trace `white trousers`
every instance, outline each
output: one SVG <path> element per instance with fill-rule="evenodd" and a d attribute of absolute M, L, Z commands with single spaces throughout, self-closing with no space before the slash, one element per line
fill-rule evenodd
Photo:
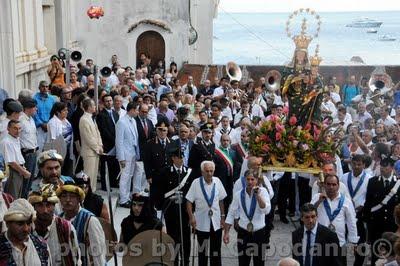
<path fill-rule="evenodd" d="M 132 178 L 134 174 L 136 167 L 136 159 L 137 158 L 133 157 L 131 158 L 126 160 L 125 163 L 125 167 L 121 169 L 121 173 L 119 185 L 120 201 L 118 203 L 123 204 L 127 203 L 130 199 L 131 193 L 131 186 Z"/>
<path fill-rule="evenodd" d="M 133 176 L 134 176 L 133 187 L 133 193 L 138 193 L 142 192 L 146 189 L 149 189 L 149 185 L 146 179 L 146 177 L 144 169 L 144 165 L 142 161 L 136 161 L 136 165 L 135 170 Z"/>

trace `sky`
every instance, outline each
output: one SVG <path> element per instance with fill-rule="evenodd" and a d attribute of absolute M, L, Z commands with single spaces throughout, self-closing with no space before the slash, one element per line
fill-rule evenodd
<path fill-rule="evenodd" d="M 220 0 L 219 7 L 221 13 L 222 11 L 231 12 L 291 12 L 300 8 L 310 8 L 318 12 L 358 11 L 375 11 L 400 10 L 400 0 Z"/>

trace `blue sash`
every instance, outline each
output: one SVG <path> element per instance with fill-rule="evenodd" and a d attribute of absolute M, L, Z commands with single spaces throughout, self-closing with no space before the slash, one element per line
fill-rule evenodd
<path fill-rule="evenodd" d="M 247 209 L 245 200 L 245 196 L 246 190 L 245 192 L 245 187 L 244 187 L 241 192 L 241 203 L 244 211 L 246 215 L 250 222 L 251 221 L 252 221 L 255 211 L 256 205 L 256 200 L 255 193 L 253 193 L 251 200 L 250 208 L 250 212 L 247 211 Z"/>
<path fill-rule="evenodd" d="M 246 181 L 244 176 L 243 176 L 239 179 L 241 179 L 242 187 L 243 188 L 247 187 L 246 186 Z"/>
<path fill-rule="evenodd" d="M 216 184 L 214 182 L 211 193 L 211 197 L 209 198 L 205 190 L 204 183 L 204 178 L 202 175 L 200 178 L 200 186 L 204 197 L 207 202 L 208 205 L 211 209 L 212 204 L 214 200 L 215 194 L 215 188 Z"/>
<path fill-rule="evenodd" d="M 351 179 L 352 179 L 352 172 L 349 172 L 347 182 L 348 187 L 351 198 L 354 198 L 355 194 L 356 195 L 364 181 L 366 175 L 365 170 L 364 172 L 357 184 L 355 189 L 353 190 Z"/>
<path fill-rule="evenodd" d="M 332 222 L 337 216 L 341 210 L 343 206 L 345 198 L 345 197 L 342 193 L 340 196 L 339 203 L 337 209 L 334 210 L 332 214 L 332 212 L 329 204 L 326 198 L 323 202 L 324 206 L 325 209 L 330 222 L 332 223 Z"/>

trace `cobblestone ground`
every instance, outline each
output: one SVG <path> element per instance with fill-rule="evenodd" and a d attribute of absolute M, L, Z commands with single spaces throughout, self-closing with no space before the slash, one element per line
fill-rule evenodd
<path fill-rule="evenodd" d="M 271 248 L 266 253 L 267 259 L 265 265 L 270 266 L 275 266 L 281 258 L 291 256 L 291 251 L 290 247 L 291 241 L 291 232 L 295 230 L 299 225 L 295 218 L 288 224 L 281 223 L 276 215 L 274 224 L 276 228 L 272 231 L 271 242 Z M 236 232 L 231 229 L 230 242 L 228 245 L 222 244 L 222 265 L 236 266 L 238 264 L 236 248 Z M 119 207 L 115 208 L 117 201 L 117 191 L 112 191 L 112 200 L 114 211 L 115 227 L 118 237 L 120 233 L 120 224 L 125 217 L 129 215 L 129 209 Z M 352 265 L 354 259 L 352 255 L 348 257 L 348 265 Z M 122 258 L 118 256 L 118 265 L 122 265 Z M 96 192 L 100 194 L 105 198 L 106 194 L 101 191 Z M 112 259 L 108 265 L 114 265 L 114 260 Z M 194 265 L 198 265 L 196 256 Z"/>

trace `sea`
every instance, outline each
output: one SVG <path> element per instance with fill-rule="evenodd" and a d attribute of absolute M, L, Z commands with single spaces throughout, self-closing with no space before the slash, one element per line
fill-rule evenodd
<path fill-rule="evenodd" d="M 319 45 L 320 55 L 323 59 L 321 65 L 346 65 L 351 64 L 350 59 L 354 56 L 359 56 L 367 65 L 400 65 L 400 11 L 381 11 L 379 12 L 361 12 L 319 13 L 322 22 L 319 36 L 312 41 L 309 47 L 309 54 L 313 55 L 317 44 Z M 225 64 L 229 61 L 233 61 L 238 64 L 259 65 L 282 65 L 291 60 L 295 46 L 293 41 L 286 34 L 286 22 L 290 13 L 235 13 L 219 12 L 214 21 L 213 44 L 213 64 Z M 346 27 L 346 25 L 360 18 L 368 18 L 384 22 L 376 33 L 367 33 L 368 28 L 358 28 Z M 314 17 L 307 15 L 308 27 L 307 31 L 312 35 L 316 32 L 317 25 Z M 291 30 L 295 35 L 300 32 L 301 21 L 302 17 L 296 17 L 291 23 Z M 397 39 L 394 41 L 379 41 L 385 34 Z"/>

